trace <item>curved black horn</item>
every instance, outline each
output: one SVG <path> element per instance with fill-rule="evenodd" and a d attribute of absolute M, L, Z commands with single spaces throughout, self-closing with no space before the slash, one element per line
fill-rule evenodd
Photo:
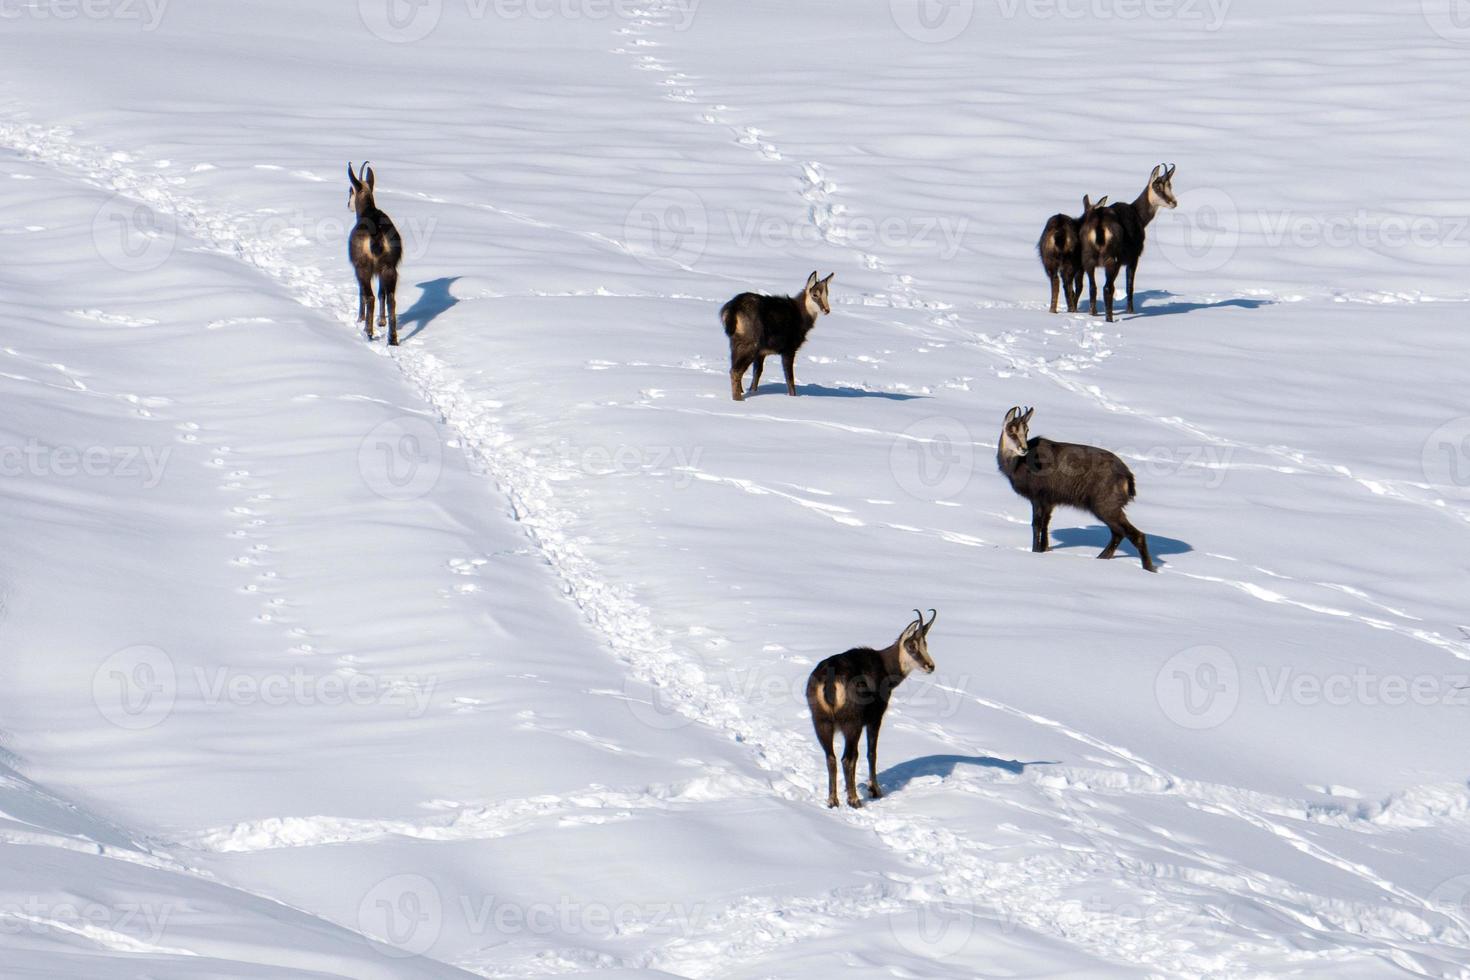
<path fill-rule="evenodd" d="M 916 615 L 916 619 L 915 622 L 922 627 L 924 618 L 922 613 L 917 607 L 914 611 Z"/>
<path fill-rule="evenodd" d="M 937 611 L 931 607 L 930 614 L 930 619 L 924 628 L 926 633 L 937 618 Z"/>

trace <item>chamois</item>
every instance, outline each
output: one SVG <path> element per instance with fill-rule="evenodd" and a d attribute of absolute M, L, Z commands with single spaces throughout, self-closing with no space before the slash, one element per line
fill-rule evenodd
<path fill-rule="evenodd" d="M 1109 199 L 1105 196 L 1095 203 L 1084 194 L 1082 215 L 1075 218 L 1059 212 L 1047 221 L 1037 247 L 1044 268 L 1050 281 L 1051 293 L 1050 313 L 1058 313 L 1059 291 L 1064 292 L 1067 312 L 1074 313 L 1078 310 L 1082 283 L 1081 228 L 1088 215 L 1096 208 L 1104 207 Z"/>
<path fill-rule="evenodd" d="M 794 368 L 796 354 L 813 328 L 819 314 L 830 314 L 828 289 L 835 273 L 821 280 L 814 270 L 800 294 L 793 297 L 777 297 L 748 292 L 738 294 L 722 307 L 720 315 L 730 346 L 731 366 L 730 375 L 732 396 L 735 401 L 743 401 L 742 378 L 747 368 L 754 364 L 754 373 L 749 391 L 754 394 L 760 382 L 765 357 L 770 354 L 780 354 L 789 396 L 797 396 Z"/>
<path fill-rule="evenodd" d="M 378 278 L 378 326 L 389 326 L 388 345 L 397 346 L 396 288 L 403 247 L 399 233 L 387 214 L 377 208 L 374 198 L 375 174 L 365 161 L 358 177 L 349 161 L 348 172 L 350 181 L 349 208 L 355 211 L 357 220 L 349 238 L 349 256 L 359 284 L 359 323 L 365 323 L 368 340 L 373 340 L 374 297 L 372 285 L 374 276 Z"/>
<path fill-rule="evenodd" d="M 1063 505 L 1089 511 L 1111 530 L 1111 540 L 1098 557 L 1110 560 L 1125 537 L 1138 549 L 1144 570 L 1156 571 L 1148 551 L 1146 536 L 1127 520 L 1123 509 L 1137 495 L 1134 475 L 1117 455 L 1098 447 L 1056 442 L 1039 437 L 1029 438 L 1029 421 L 1035 409 L 1014 407 L 1005 415 L 997 452 L 997 465 L 1016 493 L 1032 503 L 1033 552 L 1048 551 L 1050 519 L 1055 506 Z"/>
<path fill-rule="evenodd" d="M 861 808 L 855 788 L 859 738 L 866 728 L 870 799 L 883 797 L 877 776 L 876 755 L 879 730 L 893 691 L 916 666 L 931 675 L 936 668 L 927 650 L 927 634 L 938 614 L 931 609 L 928 624 L 916 608 L 916 619 L 905 628 L 897 640 L 886 649 L 856 648 L 828 658 L 817 665 L 807 681 L 806 694 L 816 734 L 825 754 L 829 779 L 828 807 L 839 807 L 834 734 L 840 727 L 844 738 L 843 766 L 848 806 Z"/>
<path fill-rule="evenodd" d="M 1174 208 L 1178 205 L 1171 186 L 1175 166 L 1161 164 L 1152 171 L 1146 188 L 1132 204 L 1118 203 L 1094 210 L 1082 223 L 1082 265 L 1088 276 L 1091 315 L 1097 315 L 1097 287 L 1095 272 L 1098 266 L 1104 267 L 1106 274 L 1104 290 L 1107 322 L 1113 322 L 1115 283 L 1120 266 L 1126 268 L 1127 313 L 1135 313 L 1134 284 L 1136 270 L 1145 245 L 1146 229 L 1160 207 Z"/>

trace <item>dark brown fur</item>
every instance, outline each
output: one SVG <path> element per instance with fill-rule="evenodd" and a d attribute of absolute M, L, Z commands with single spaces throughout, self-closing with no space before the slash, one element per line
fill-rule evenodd
<path fill-rule="evenodd" d="M 1106 196 L 1093 205 L 1088 196 L 1083 197 L 1083 214 L 1075 218 L 1065 214 L 1056 214 L 1047 221 L 1037 247 L 1045 271 L 1049 279 L 1051 290 L 1050 313 L 1058 313 L 1059 292 L 1064 292 L 1067 312 L 1074 313 L 1078 310 L 1082 280 L 1081 233 L 1082 224 L 1093 209 L 1107 204 Z"/>
<path fill-rule="evenodd" d="M 759 385 L 765 357 L 771 354 L 780 354 L 789 396 L 797 395 L 794 373 L 795 356 L 815 324 L 818 313 L 830 313 L 828 287 L 834 274 L 820 280 L 814 270 L 801 293 L 793 297 L 777 297 L 747 292 L 737 295 L 722 307 L 720 315 L 730 346 L 731 365 L 730 374 L 732 396 L 735 401 L 743 401 L 742 379 L 746 370 L 755 365 L 749 392 L 754 393 Z"/>
<path fill-rule="evenodd" d="M 1082 264 L 1089 281 L 1090 314 L 1097 315 L 1097 285 L 1095 275 L 1097 267 L 1103 266 L 1106 276 L 1104 291 L 1107 321 L 1112 322 L 1114 318 L 1115 283 L 1120 268 L 1126 268 L 1127 313 L 1135 313 L 1134 292 L 1135 273 L 1145 247 L 1146 229 L 1160 206 L 1171 208 L 1178 206 L 1170 185 L 1176 168 L 1162 164 L 1153 171 L 1143 192 L 1130 204 L 1118 203 L 1094 210 L 1084 221 L 1082 227 Z"/>
<path fill-rule="evenodd" d="M 932 613 L 926 625 L 916 609 L 917 617 L 892 645 L 881 650 L 859 647 L 825 659 L 812 671 L 805 690 L 817 737 L 825 753 L 829 779 L 828 807 L 840 806 L 837 791 L 837 762 L 834 746 L 835 732 L 840 729 L 844 737 L 843 768 L 848 806 L 859 808 L 863 805 L 856 795 L 856 766 L 861 735 L 866 729 L 870 799 L 883 797 L 877 778 L 876 752 L 879 730 L 893 692 L 915 665 L 930 674 L 935 667 L 927 652 L 927 634 L 937 614 Z"/>
<path fill-rule="evenodd" d="M 1054 507 L 1061 505 L 1089 511 L 1109 528 L 1112 538 L 1098 558 L 1111 559 L 1125 536 L 1139 552 L 1144 570 L 1155 571 L 1144 535 L 1127 520 L 1123 510 L 1136 495 L 1136 484 L 1132 472 L 1116 454 L 1093 446 L 1055 442 L 1040 437 L 1028 438 L 1028 426 L 1033 410 L 1028 408 L 1023 414 L 1018 406 L 1006 415 L 997 454 L 997 465 L 1016 493 L 1032 503 L 1033 552 L 1041 553 L 1049 549 L 1049 524 Z"/>
<path fill-rule="evenodd" d="M 368 339 L 373 340 L 374 301 L 373 278 L 378 278 L 378 326 L 389 326 L 388 344 L 397 347 L 396 287 L 403 250 L 401 236 L 388 215 L 377 208 L 374 198 L 375 173 L 365 162 L 360 180 L 349 163 L 348 170 L 351 187 L 348 204 L 357 213 L 357 221 L 349 237 L 349 256 L 359 284 L 359 323 L 365 324 Z"/>

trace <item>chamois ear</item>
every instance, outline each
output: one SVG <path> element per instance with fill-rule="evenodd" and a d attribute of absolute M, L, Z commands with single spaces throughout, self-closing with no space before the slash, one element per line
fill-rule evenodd
<path fill-rule="evenodd" d="M 1171 180 L 1174 173 L 1177 168 L 1175 164 L 1168 165 L 1164 174 L 1165 180 Z"/>
<path fill-rule="evenodd" d="M 364 177 L 369 190 L 375 189 L 375 174 L 366 161 L 364 162 L 363 169 Z"/>
<path fill-rule="evenodd" d="M 1005 417 L 1003 424 L 1008 425 L 1020 415 L 1021 410 L 1019 406 L 1015 406 L 1009 410 Z"/>
<path fill-rule="evenodd" d="M 1108 201 L 1108 197 L 1106 194 L 1093 205 L 1093 209 L 1105 207 Z"/>
<path fill-rule="evenodd" d="M 1163 165 L 1161 164 L 1152 169 L 1149 180 L 1151 184 L 1158 179 L 1163 169 Z"/>
<path fill-rule="evenodd" d="M 832 281 L 835 276 L 835 272 L 828 275 L 825 279 L 821 280 L 822 284 L 828 284 Z"/>
<path fill-rule="evenodd" d="M 818 272 L 814 270 L 809 277 L 806 284 L 805 289 L 809 290 L 815 287 L 819 280 Z"/>
<path fill-rule="evenodd" d="M 354 172 L 352 163 L 349 160 L 347 170 L 352 187 L 356 190 L 361 188 L 361 182 Z"/>

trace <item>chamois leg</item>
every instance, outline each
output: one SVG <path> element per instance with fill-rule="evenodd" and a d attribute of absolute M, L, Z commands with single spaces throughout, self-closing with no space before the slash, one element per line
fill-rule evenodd
<path fill-rule="evenodd" d="M 795 352 L 781 355 L 783 369 L 787 385 L 788 395 L 793 396 L 797 395 L 794 371 Z"/>
<path fill-rule="evenodd" d="M 856 768 L 859 751 L 859 742 L 861 734 L 861 722 L 850 725 L 843 725 L 844 749 L 842 760 L 847 801 L 848 805 L 853 808 L 861 808 L 862 804 L 856 793 Z"/>
<path fill-rule="evenodd" d="M 1126 269 L 1126 284 L 1127 312 L 1131 314 L 1135 313 L 1134 294 L 1134 283 L 1137 264 L 1133 263 L 1128 265 Z"/>
<path fill-rule="evenodd" d="M 735 401 L 744 401 L 744 395 L 742 384 L 743 375 L 750 366 L 754 358 L 753 354 L 732 348 L 731 357 L 731 369 L 730 373 L 732 396 Z"/>
<path fill-rule="evenodd" d="M 386 317 L 389 330 L 388 337 L 388 346 L 398 346 L 396 303 L 397 269 L 387 271 L 380 276 L 380 291 L 381 315 Z"/>
<path fill-rule="evenodd" d="M 1152 561 L 1148 551 L 1146 536 L 1123 517 L 1120 520 L 1122 528 L 1128 539 L 1139 552 L 1142 566 L 1147 571 L 1156 571 L 1156 567 Z"/>
<path fill-rule="evenodd" d="M 875 799 L 882 798 L 883 794 L 879 785 L 877 774 L 876 754 L 881 719 L 869 722 L 866 727 L 867 741 L 867 753 L 869 765 L 869 788 L 870 798 Z"/>
<path fill-rule="evenodd" d="M 1116 288 L 1116 281 L 1119 269 L 1116 264 L 1109 264 L 1106 269 L 1106 278 L 1104 286 L 1104 293 L 1107 322 L 1114 322 L 1114 303 Z"/>
<path fill-rule="evenodd" d="M 1054 314 L 1058 313 L 1058 300 L 1061 283 L 1059 272 L 1048 270 L 1048 275 L 1050 283 L 1051 298 L 1050 307 L 1050 312 Z"/>
<path fill-rule="evenodd" d="M 756 392 L 762 375 L 765 355 L 757 355 L 754 360 L 754 368 L 752 381 L 747 393 L 753 394 Z"/>
<path fill-rule="evenodd" d="M 1090 309 L 1090 315 L 1096 316 L 1098 312 L 1097 303 L 1097 286 L 1095 274 L 1095 268 L 1087 269 L 1087 275 L 1089 287 Z"/>
<path fill-rule="evenodd" d="M 364 305 L 364 312 L 363 323 L 365 324 L 367 337 L 370 341 L 374 339 L 374 296 L 372 286 L 371 273 L 360 279 L 360 288 L 362 292 L 362 301 Z"/>
<path fill-rule="evenodd" d="M 1033 519 L 1032 523 L 1033 537 L 1032 551 L 1038 553 L 1045 553 L 1049 548 L 1049 523 L 1053 507 L 1049 504 L 1033 500 Z"/>
<path fill-rule="evenodd" d="M 837 792 L 837 762 L 833 743 L 834 739 L 835 725 L 831 720 L 817 722 L 815 726 L 819 742 L 824 750 L 829 780 L 829 786 L 828 807 L 835 808 L 841 806 Z"/>
<path fill-rule="evenodd" d="M 1076 314 L 1080 302 L 1081 284 L 1081 271 L 1069 272 L 1064 277 L 1064 286 L 1066 293 L 1067 312 Z"/>
<path fill-rule="evenodd" d="M 1110 559 L 1114 557 L 1117 548 L 1126 535 L 1119 518 L 1103 518 L 1111 533 L 1111 537 L 1108 544 L 1098 556 L 1099 559 Z"/>

